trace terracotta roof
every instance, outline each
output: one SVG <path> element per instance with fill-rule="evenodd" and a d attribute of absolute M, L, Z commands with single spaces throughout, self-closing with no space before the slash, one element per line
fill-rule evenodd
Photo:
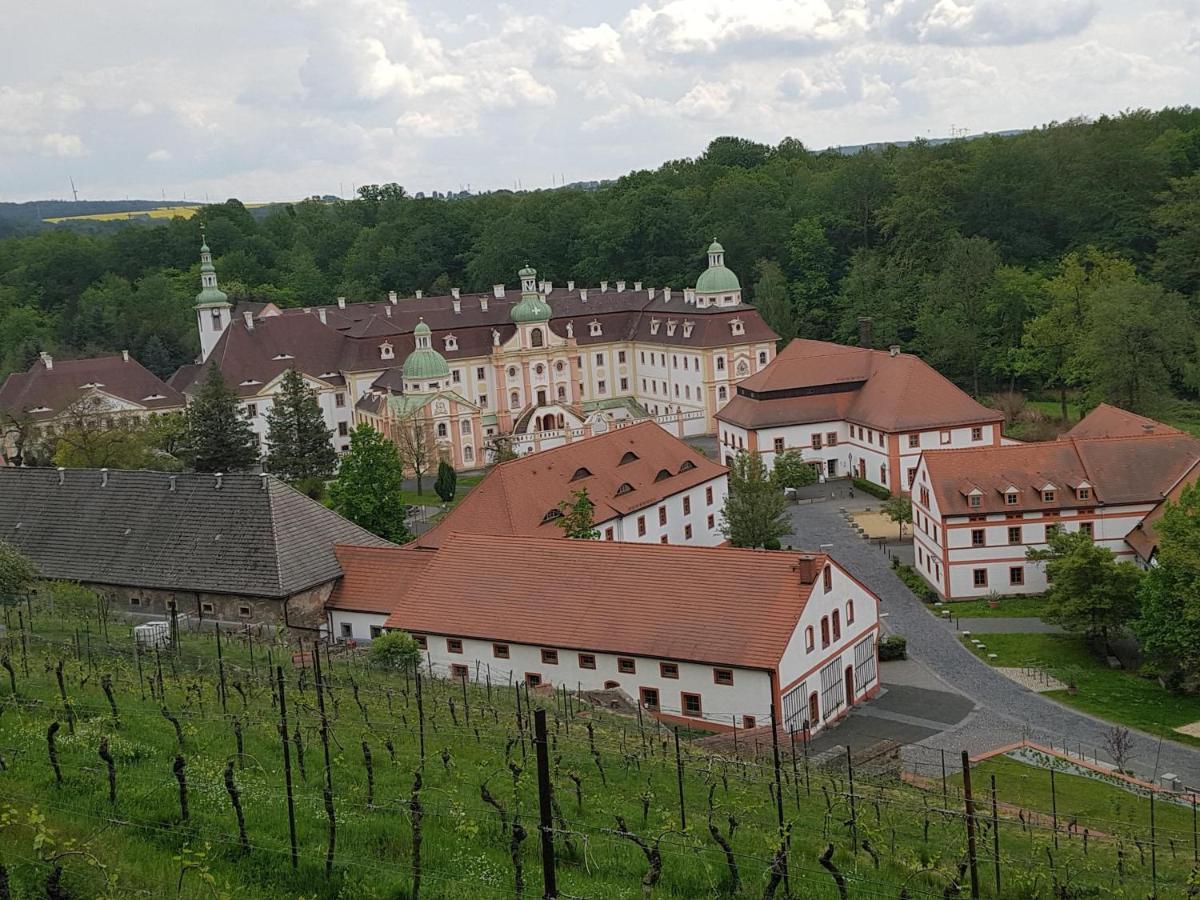
<path fill-rule="evenodd" d="M 1200 440 L 1178 432 L 1114 438 L 1065 438 L 1049 442 L 970 449 L 927 451 L 923 454 L 940 511 L 945 515 L 1012 511 L 1014 507 L 1005 505 L 1003 494 L 1010 485 L 1020 491 L 1017 509 L 1047 509 L 1158 502 L 1200 458 Z M 1075 487 L 1084 482 L 1090 485 L 1092 498 L 1083 502 L 1075 498 Z M 1055 501 L 1044 503 L 1039 493 L 1047 483 L 1056 487 Z M 981 506 L 970 508 L 967 496 L 974 489 L 981 491 Z"/>
<path fill-rule="evenodd" d="M 1158 548 L 1157 524 L 1162 517 L 1166 502 L 1177 502 L 1184 489 L 1188 486 L 1200 480 L 1200 458 L 1183 474 L 1169 491 L 1166 497 L 1137 524 L 1126 536 L 1126 541 L 1144 561 L 1151 562 Z"/>
<path fill-rule="evenodd" d="M 984 407 L 916 356 L 801 339 L 792 340 L 766 368 L 738 383 L 735 397 L 717 413 L 717 419 L 750 429 L 793 424 L 846 420 L 888 432 L 1002 421 L 999 412 Z"/>
<path fill-rule="evenodd" d="M 1063 436 L 1080 438 L 1103 437 L 1138 436 L 1145 434 L 1181 433 L 1179 430 L 1154 420 L 1102 402 Z"/>
<path fill-rule="evenodd" d="M 727 468 L 709 459 L 650 420 L 496 465 L 434 529 L 417 539 L 419 546 L 436 547 L 452 532 L 561 537 L 561 529 L 545 515 L 584 486 L 595 505 L 594 521 L 599 524 L 654 504 L 671 495 L 725 474 Z M 618 494 L 623 484 L 633 488 Z M 623 463 L 629 453 L 634 457 Z"/>
<path fill-rule="evenodd" d="M 184 406 L 184 398 L 179 391 L 146 369 L 134 359 L 115 356 L 73 360 L 54 360 L 50 368 L 43 359 L 35 362 L 26 373 L 11 373 L 0 389 L 0 410 L 12 415 L 30 414 L 36 420 L 53 418 L 88 394 L 110 395 L 150 411 L 176 409 Z M 44 409 L 43 413 L 30 413 L 34 409 Z"/>
<path fill-rule="evenodd" d="M 433 551 L 413 548 L 377 547 L 338 545 L 333 550 L 343 573 L 326 604 L 326 608 L 388 615 L 403 601 L 408 591 L 435 556 Z"/>
<path fill-rule="evenodd" d="M 813 588 L 800 582 L 797 552 L 461 534 L 452 534 L 389 617 L 386 626 L 409 631 L 583 650 L 770 669 L 778 664 Z M 828 557 L 816 555 L 813 571 L 817 573 Z"/>

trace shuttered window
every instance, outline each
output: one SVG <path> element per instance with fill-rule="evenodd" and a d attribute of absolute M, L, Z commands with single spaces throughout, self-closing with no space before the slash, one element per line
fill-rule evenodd
<path fill-rule="evenodd" d="M 807 683 L 801 683 L 800 685 L 783 695 L 782 702 L 785 730 L 789 732 L 801 731 L 805 719 L 806 709 Z"/>
<path fill-rule="evenodd" d="M 837 712 L 845 704 L 845 685 L 842 673 L 842 661 L 840 656 L 820 670 L 822 716 L 828 718 Z"/>
<path fill-rule="evenodd" d="M 877 674 L 877 668 L 875 648 L 875 636 L 873 633 L 854 646 L 854 679 L 856 692 L 864 690 L 876 680 Z"/>

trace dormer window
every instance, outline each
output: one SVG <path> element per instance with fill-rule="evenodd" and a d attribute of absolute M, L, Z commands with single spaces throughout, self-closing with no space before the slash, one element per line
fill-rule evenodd
<path fill-rule="evenodd" d="M 629 483 L 621 483 L 616 492 L 616 496 L 620 496 L 631 492 L 634 490 L 633 486 Z"/>
<path fill-rule="evenodd" d="M 593 319 L 589 324 L 589 334 L 594 337 L 601 336 L 602 332 L 601 322 Z"/>
<path fill-rule="evenodd" d="M 677 322 L 674 320 L 668 320 L 667 325 L 667 336 L 674 336 L 677 326 Z"/>
<path fill-rule="evenodd" d="M 657 335 L 661 324 L 660 320 L 656 318 L 652 318 L 650 321 L 650 332 L 652 336 Z"/>
<path fill-rule="evenodd" d="M 1076 489 L 1076 498 L 1080 500 L 1090 500 L 1092 495 L 1090 486 L 1081 486 Z"/>
<path fill-rule="evenodd" d="M 696 468 L 696 464 L 691 460 L 685 460 L 681 465 L 679 471 L 681 473 L 689 471 Z"/>
<path fill-rule="evenodd" d="M 672 473 L 667 469 L 661 469 L 656 475 L 654 479 L 656 483 L 666 479 L 672 477 Z"/>
<path fill-rule="evenodd" d="M 1016 506 L 1018 502 L 1018 493 L 1015 491 L 1007 491 L 1004 496 L 1005 498 L 1005 504 L 1009 506 Z"/>
<path fill-rule="evenodd" d="M 968 496 L 968 504 L 970 508 L 979 508 L 981 505 L 982 497 L 979 493 L 974 493 Z"/>
<path fill-rule="evenodd" d="M 563 515 L 562 510 L 556 507 L 546 512 L 541 521 L 542 524 L 553 521 L 562 517 Z"/>
<path fill-rule="evenodd" d="M 574 481 L 589 477 L 593 474 L 590 470 L 585 467 L 579 467 L 573 474 L 570 480 Z"/>
<path fill-rule="evenodd" d="M 740 318 L 735 318 L 730 321 L 731 333 L 736 336 L 745 334 L 744 322 Z"/>
<path fill-rule="evenodd" d="M 686 320 L 683 323 L 683 337 L 686 339 L 690 337 L 694 329 L 694 322 Z"/>
<path fill-rule="evenodd" d="M 639 458 L 637 454 L 632 451 L 627 451 L 621 458 L 618 465 L 624 465 L 631 462 L 637 461 Z"/>
<path fill-rule="evenodd" d="M 292 355 L 285 352 L 281 352 L 273 357 L 274 360 L 286 360 L 294 358 Z"/>
<path fill-rule="evenodd" d="M 382 359 L 394 359 L 394 348 L 391 343 L 385 342 L 379 346 L 381 360 Z"/>
<path fill-rule="evenodd" d="M 1042 490 L 1042 499 L 1044 503 L 1051 503 L 1055 502 L 1056 496 L 1056 491 L 1051 488 Z"/>
<path fill-rule="evenodd" d="M 457 337 L 453 335 L 448 335 L 444 337 L 445 350 L 450 351 L 454 351 L 458 349 Z"/>

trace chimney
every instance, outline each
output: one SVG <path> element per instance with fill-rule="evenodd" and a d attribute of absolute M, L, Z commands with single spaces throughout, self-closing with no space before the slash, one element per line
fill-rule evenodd
<path fill-rule="evenodd" d="M 899 344 L 894 344 L 889 347 L 889 354 L 891 357 L 895 357 L 899 356 L 901 348 Z"/>
<path fill-rule="evenodd" d="M 869 317 L 859 317 L 857 321 L 859 336 L 859 347 L 864 348 L 871 348 L 873 345 L 873 318 Z"/>
<path fill-rule="evenodd" d="M 480 295 L 480 308 L 482 312 L 487 312 L 489 307 L 489 298 L 485 295 Z"/>
<path fill-rule="evenodd" d="M 686 288 L 684 292 L 684 302 L 688 304 L 695 304 L 696 300 L 695 292 L 695 288 Z"/>
<path fill-rule="evenodd" d="M 584 288 L 579 290 L 580 299 L 582 303 L 587 303 L 588 299 L 588 289 Z"/>
<path fill-rule="evenodd" d="M 505 296 L 505 284 L 493 284 L 493 294 L 496 299 L 503 299 Z"/>
<path fill-rule="evenodd" d="M 123 361 L 127 363 L 130 362 L 130 355 L 128 350 L 121 350 Z"/>
<path fill-rule="evenodd" d="M 222 486 L 223 473 L 219 472 L 214 473 L 215 485 L 215 490 L 220 490 Z"/>
<path fill-rule="evenodd" d="M 65 484 L 65 468 L 61 466 L 57 468 L 58 476 L 58 482 L 60 486 Z"/>
<path fill-rule="evenodd" d="M 816 556 L 809 554 L 804 554 L 799 557 L 795 568 L 798 573 L 801 584 L 806 585 L 811 585 L 815 583 L 817 573 Z"/>
<path fill-rule="evenodd" d="M 648 299 L 653 300 L 656 294 L 656 290 L 653 286 L 647 289 Z"/>
<path fill-rule="evenodd" d="M 538 288 L 539 292 L 545 293 L 547 290 L 547 286 L 546 288 L 547 283 L 544 279 L 538 283 Z"/>
<path fill-rule="evenodd" d="M 551 293 L 553 289 L 553 282 L 548 280 L 543 283 L 543 293 L 547 295 Z"/>
<path fill-rule="evenodd" d="M 337 299 L 337 304 L 339 308 L 344 310 L 346 307 L 346 298 L 343 296 L 339 296 Z"/>
<path fill-rule="evenodd" d="M 323 306 L 318 309 L 318 316 L 320 321 L 323 325 L 327 323 L 327 317 L 326 310 Z"/>
<path fill-rule="evenodd" d="M 567 280 L 567 291 L 575 291 L 575 282 L 572 280 Z"/>
<path fill-rule="evenodd" d="M 618 280 L 616 283 L 616 288 L 618 292 L 624 292 L 626 287 L 626 282 L 623 280 Z"/>
<path fill-rule="evenodd" d="M 268 474 L 264 472 L 260 474 L 260 490 L 266 491 L 268 482 Z"/>
<path fill-rule="evenodd" d="M 639 281 L 634 281 L 634 291 L 641 291 L 643 288 L 643 282 Z"/>
<path fill-rule="evenodd" d="M 663 287 L 663 298 L 664 302 L 670 302 L 672 298 L 672 287 Z"/>
<path fill-rule="evenodd" d="M 393 290 L 388 292 L 388 299 L 390 303 L 394 305 L 398 302 L 398 297 L 397 292 Z"/>
<path fill-rule="evenodd" d="M 53 358 L 48 352 L 43 351 L 39 355 L 42 362 L 47 370 L 53 369 Z"/>
<path fill-rule="evenodd" d="M 460 288 L 456 287 L 451 287 L 451 294 L 452 298 L 456 300 L 460 299 Z"/>
<path fill-rule="evenodd" d="M 601 292 L 607 292 L 609 283 L 606 279 L 605 281 L 601 281 Z"/>
<path fill-rule="evenodd" d="M 177 484 L 177 475 L 171 475 L 168 477 L 169 485 L 169 492 L 174 493 L 176 492 Z"/>
<path fill-rule="evenodd" d="M 461 301 L 456 297 L 452 299 L 452 305 L 454 314 L 457 315 L 461 313 Z"/>
<path fill-rule="evenodd" d="M 392 312 L 391 306 L 384 306 L 386 317 L 391 318 Z"/>
<path fill-rule="evenodd" d="M 249 331 L 253 331 L 255 326 L 254 327 L 253 315 L 251 311 L 247 310 L 243 311 L 243 315 L 246 328 Z"/>
<path fill-rule="evenodd" d="M 101 483 L 101 487 L 106 487 L 108 482 L 109 470 L 106 468 L 100 468 Z"/>

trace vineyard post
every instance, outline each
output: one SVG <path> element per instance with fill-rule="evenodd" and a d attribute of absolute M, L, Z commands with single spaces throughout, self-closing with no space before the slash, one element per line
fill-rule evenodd
<path fill-rule="evenodd" d="M 1055 850 L 1059 850 L 1058 833 L 1058 822 L 1056 796 L 1055 769 L 1049 768 L 1052 808 L 1052 819 L 1053 841 Z"/>
<path fill-rule="evenodd" d="M 781 775 L 781 761 L 778 740 L 778 726 L 774 696 L 772 696 L 770 707 L 770 714 L 772 730 L 772 741 L 776 807 L 778 827 L 785 842 L 790 842 L 790 835 L 785 830 Z M 785 889 L 785 896 L 790 896 L 790 886 L 786 852 L 782 858 L 782 866 Z"/>
<path fill-rule="evenodd" d="M 809 748 L 810 726 L 809 722 L 806 718 L 803 723 L 803 741 L 804 775 L 806 796 L 811 796 L 811 787 L 809 763 Z"/>
<path fill-rule="evenodd" d="M 465 715 L 465 726 L 470 729 L 470 706 L 467 691 L 467 674 L 464 672 L 461 679 L 462 696 Z"/>
<path fill-rule="evenodd" d="M 968 847 L 968 856 L 971 884 L 971 900 L 977 900 L 980 896 L 977 866 L 976 845 L 975 813 L 971 782 L 970 759 L 965 749 L 962 753 L 963 786 Z"/>
<path fill-rule="evenodd" d="M 415 677 L 415 685 L 419 724 L 419 752 L 420 766 L 423 771 L 425 756 L 425 729 L 422 684 L 421 674 L 419 665 L 414 667 Z"/>
<path fill-rule="evenodd" d="M 325 864 L 325 872 L 327 880 L 331 876 L 336 842 L 336 821 L 333 804 L 333 794 L 331 760 L 328 735 L 328 723 L 324 698 L 324 682 L 321 665 L 318 640 L 313 640 L 314 676 L 320 723 L 319 731 L 322 742 L 324 758 L 325 782 L 323 797 L 328 823 L 328 840 Z"/>
<path fill-rule="evenodd" d="M 140 645 L 135 642 L 134 647 L 134 655 L 136 660 L 138 672 L 141 700 L 145 702 L 145 689 L 141 649 Z"/>
<path fill-rule="evenodd" d="M 674 726 L 673 730 L 676 761 L 679 800 L 681 823 L 681 830 L 686 832 L 686 818 L 684 792 L 684 773 L 679 741 L 678 726 Z"/>
<path fill-rule="evenodd" d="M 1191 795 L 1192 819 L 1193 855 L 1193 867 L 1200 863 L 1200 841 L 1198 841 L 1197 818 L 1197 795 L 1194 788 Z"/>
<path fill-rule="evenodd" d="M 945 753 L 945 748 L 940 749 L 941 765 L 941 776 L 943 799 L 943 809 L 948 811 L 949 807 L 948 798 L 947 775 Z"/>
<path fill-rule="evenodd" d="M 295 814 L 290 755 L 290 747 L 287 720 L 285 686 L 282 666 L 278 665 L 276 669 L 277 686 L 280 710 L 280 736 L 282 745 L 289 828 L 291 859 L 291 865 L 294 870 L 298 868 L 298 855 Z"/>
<path fill-rule="evenodd" d="M 790 739 L 791 757 L 796 808 L 798 812 L 800 808 L 800 782 L 797 764 L 795 730 L 789 731 Z"/>
<path fill-rule="evenodd" d="M 1154 804 L 1155 792 L 1152 788 L 1149 793 L 1149 815 L 1151 838 L 1151 865 L 1152 887 L 1151 897 L 1157 897 L 1157 868 L 1155 802 Z"/>
<path fill-rule="evenodd" d="M 858 844 L 857 833 L 857 824 L 852 751 L 848 743 L 846 749 L 850 813 L 850 823 L 852 839 L 852 853 L 857 857 Z"/>
<path fill-rule="evenodd" d="M 551 787 L 548 757 L 548 743 L 546 723 L 546 711 L 540 707 L 534 714 L 534 739 L 538 784 L 539 806 L 539 823 L 541 835 L 541 849 L 544 887 L 543 900 L 557 900 L 557 890 L 554 851 Z"/>
<path fill-rule="evenodd" d="M 219 621 L 215 625 L 216 647 L 218 662 L 219 683 L 218 692 L 223 714 L 227 714 L 226 685 L 225 672 L 223 660 L 223 653 L 221 639 L 221 631 Z"/>
<path fill-rule="evenodd" d="M 1001 864 L 998 810 L 996 782 L 996 777 L 993 773 L 990 777 L 993 835 L 994 874 L 997 897 L 1001 894 Z"/>
<path fill-rule="evenodd" d="M 253 635 L 253 632 L 248 625 L 247 630 L 247 637 L 249 653 L 249 661 L 252 672 L 252 676 L 256 676 Z M 315 648 L 315 641 L 314 643 L 314 650 Z"/>
<path fill-rule="evenodd" d="M 25 623 L 24 614 L 18 609 L 18 616 L 21 635 L 21 658 L 23 671 L 25 678 L 29 678 L 29 672 L 27 654 L 27 644 Z M 32 617 L 30 617 L 30 623 L 32 626 Z"/>
<path fill-rule="evenodd" d="M 644 756 L 646 753 L 646 739 L 645 735 L 642 711 L 642 705 L 640 701 L 637 704 L 637 714 L 640 738 L 642 746 L 642 752 Z"/>

